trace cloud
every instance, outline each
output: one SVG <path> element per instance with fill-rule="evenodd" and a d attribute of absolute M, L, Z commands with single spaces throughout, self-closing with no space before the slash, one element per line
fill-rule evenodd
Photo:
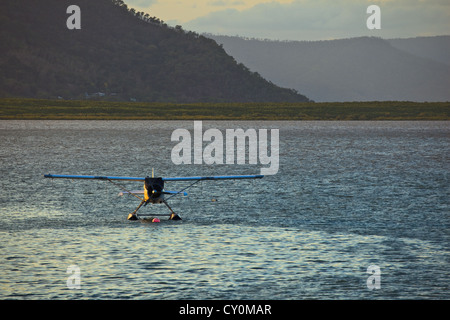
<path fill-rule="evenodd" d="M 209 5 L 214 6 L 235 6 L 244 5 L 246 4 L 242 1 L 238 0 L 235 1 L 233 0 L 212 0 L 208 2 Z"/>
<path fill-rule="evenodd" d="M 158 0 L 125 0 L 124 2 L 128 4 L 131 7 L 135 6 L 142 7 L 148 7 L 152 5 L 153 4 L 158 3 Z"/>
<path fill-rule="evenodd" d="M 300 40 L 317 40 L 363 36 L 375 36 L 387 38 L 450 34 L 450 2 L 446 0 L 382 0 L 333 0 L 296 0 L 290 3 L 280 3 L 275 1 L 256 5 L 246 10 L 224 9 L 213 12 L 184 24 L 183 27 L 188 30 L 221 34 L 246 36 L 260 38 Z M 372 4 L 378 4 L 381 9 L 381 30 L 369 30 L 365 24 L 369 16 L 366 12 L 367 7 Z"/>

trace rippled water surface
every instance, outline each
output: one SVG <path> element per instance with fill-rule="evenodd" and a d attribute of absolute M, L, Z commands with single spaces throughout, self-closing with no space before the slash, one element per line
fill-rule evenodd
<path fill-rule="evenodd" d="M 43 173 L 147 176 L 154 167 L 157 175 L 166 176 L 257 174 L 264 165 L 173 165 L 170 152 L 177 142 L 170 141 L 173 130 L 183 128 L 193 131 L 193 122 L 123 121 L 0 121 L 1 192 L 0 197 L 0 299 L 450 299 L 449 242 L 449 215 L 450 123 L 443 122 L 203 122 L 204 129 L 280 129 L 280 168 L 278 174 L 254 181 L 204 181 L 189 189 L 189 196 L 170 199 L 172 207 L 184 220 L 157 223 L 131 222 L 125 218 L 140 202 L 132 197 L 118 197 L 119 188 L 105 181 L 43 179 Z M 369 290 L 367 268 L 373 264 L 380 268 L 380 289 Z M 76 264 L 80 271 L 80 289 L 69 289 L 67 268 Z M 164 205 L 150 205 L 140 210 L 149 213 L 167 213 Z M 178 190 L 186 186 L 185 182 L 166 182 L 167 189 Z M 132 189 L 141 188 L 141 183 L 124 183 L 125 187 Z"/>

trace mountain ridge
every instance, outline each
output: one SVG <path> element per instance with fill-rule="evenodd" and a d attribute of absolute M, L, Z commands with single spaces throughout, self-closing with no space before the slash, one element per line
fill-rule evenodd
<path fill-rule="evenodd" d="M 208 34 L 208 36 L 224 47 L 227 52 L 241 62 L 267 79 L 281 86 L 289 86 L 295 89 L 301 88 L 306 95 L 317 102 L 346 101 L 381 101 L 404 100 L 421 102 L 428 101 L 450 101 L 450 66 L 445 63 L 448 59 L 448 51 L 444 48 L 450 48 L 450 36 L 439 37 L 440 44 L 435 41 L 434 48 L 440 49 L 423 49 L 419 43 L 413 44 L 403 39 L 393 39 L 389 40 L 373 37 L 364 37 L 344 39 L 315 41 L 280 41 L 253 39 Z M 420 38 L 430 44 L 434 41 L 431 38 Z"/>

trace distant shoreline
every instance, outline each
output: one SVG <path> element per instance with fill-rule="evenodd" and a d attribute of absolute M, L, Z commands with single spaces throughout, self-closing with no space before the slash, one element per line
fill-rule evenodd
<path fill-rule="evenodd" d="M 142 102 L 126 102 L 91 100 L 57 100 L 10 98 L 1 98 L 0 103 L 0 120 L 450 120 L 450 102 L 419 102 L 397 101 L 349 102 L 332 102 L 276 103 L 184 103 Z"/>

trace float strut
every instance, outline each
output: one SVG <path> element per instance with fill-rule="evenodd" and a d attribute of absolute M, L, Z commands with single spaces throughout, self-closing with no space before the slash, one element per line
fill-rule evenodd
<path fill-rule="evenodd" d="M 141 206 L 145 204 L 146 202 L 144 199 L 139 205 L 133 212 L 128 215 L 127 220 L 138 220 L 138 217 L 136 215 L 137 211 L 141 208 Z"/>
<path fill-rule="evenodd" d="M 165 200 L 163 200 L 163 202 L 168 208 L 171 212 L 171 214 L 169 220 L 181 220 L 181 217 L 175 213 Z"/>

